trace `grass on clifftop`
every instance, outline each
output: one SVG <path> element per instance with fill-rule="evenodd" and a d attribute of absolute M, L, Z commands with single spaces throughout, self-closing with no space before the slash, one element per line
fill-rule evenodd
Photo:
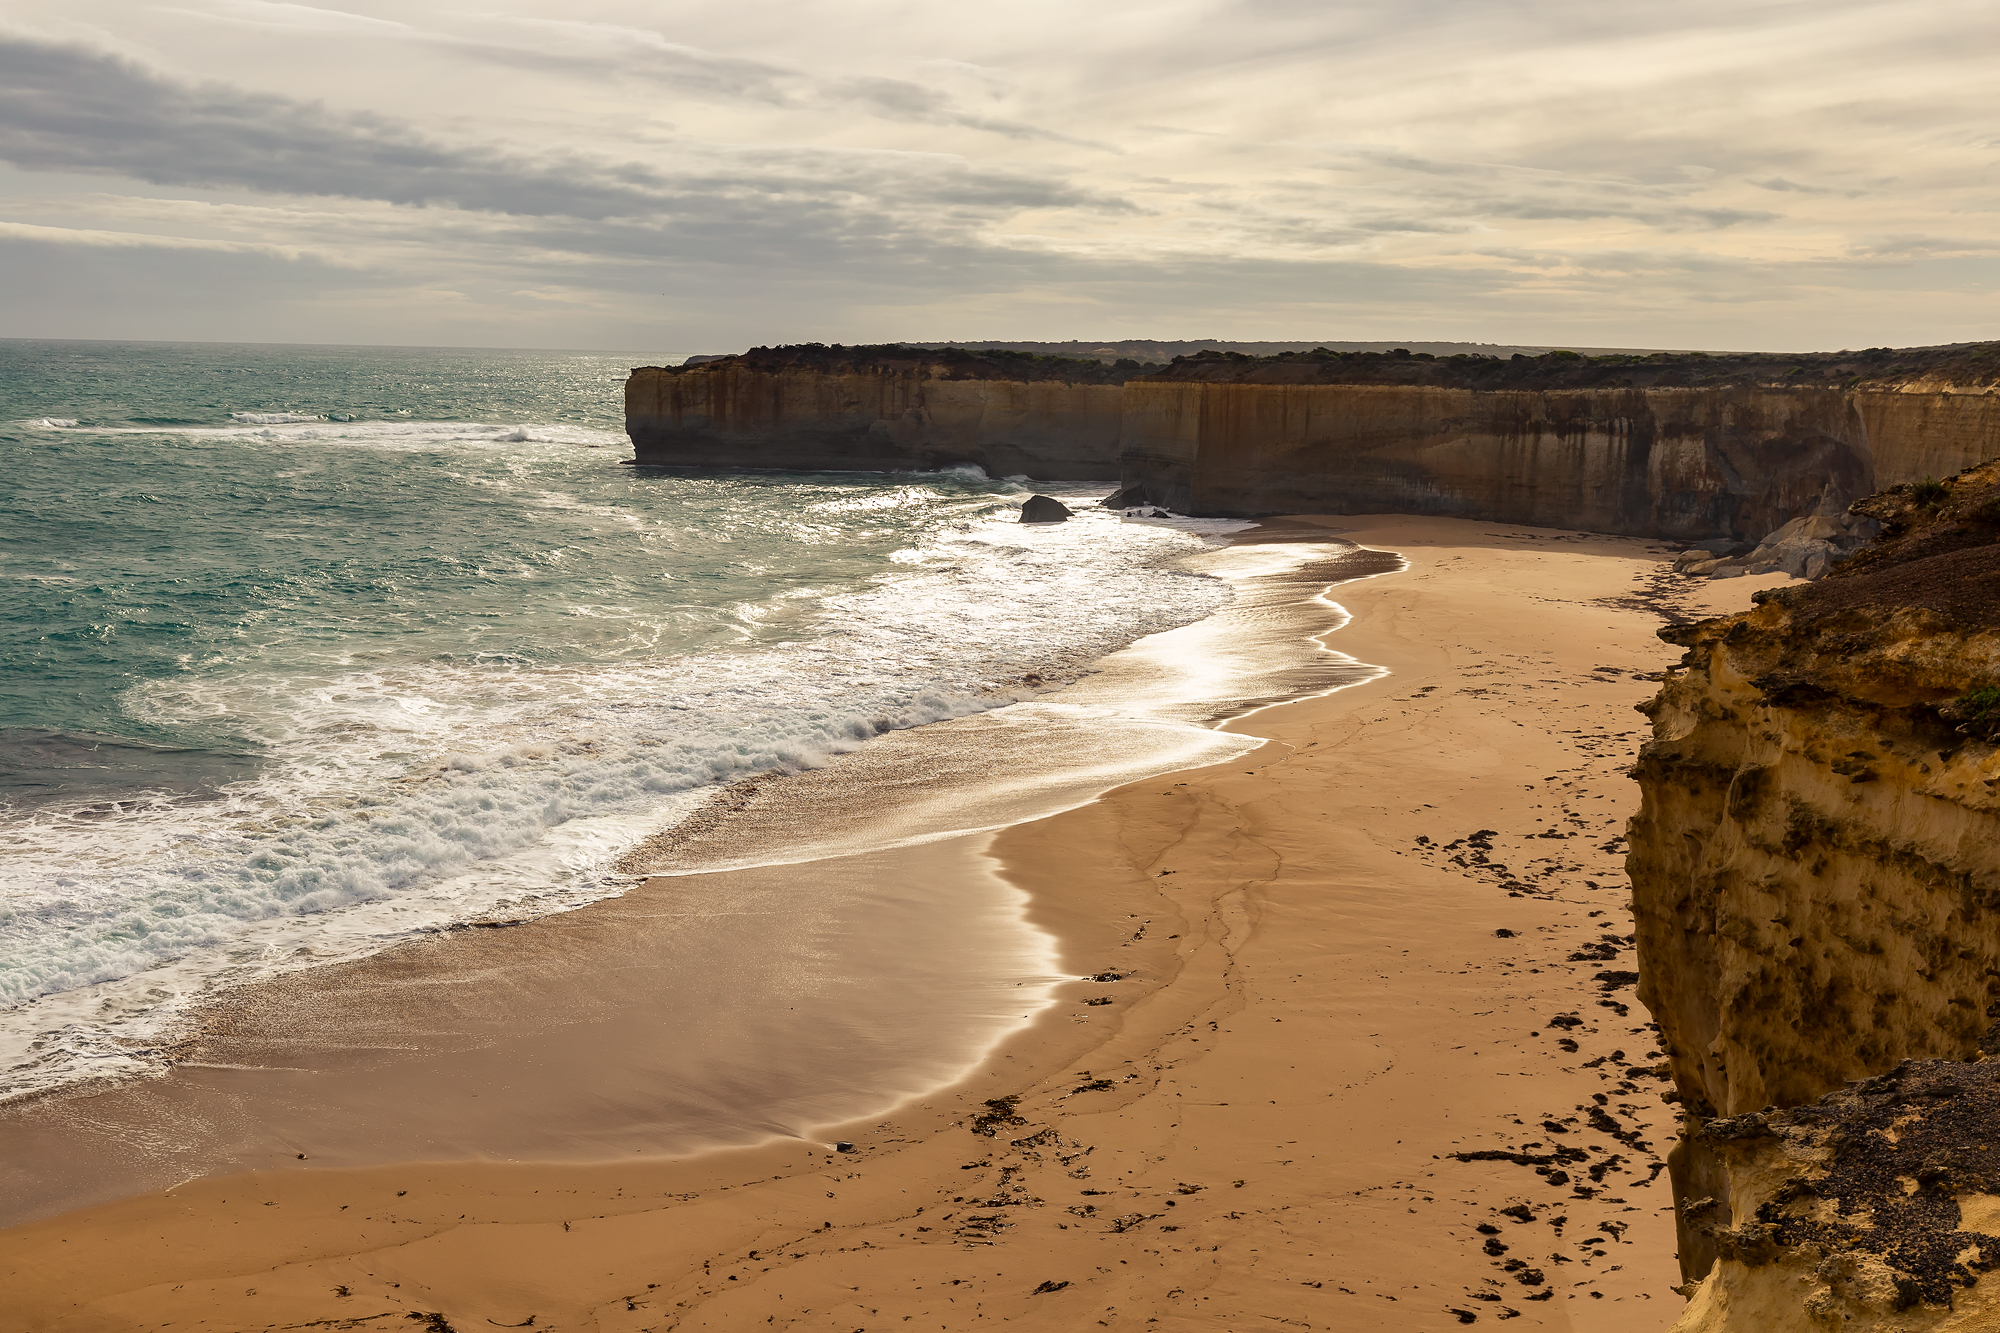
<path fill-rule="evenodd" d="M 1136 379 L 1263 384 L 1355 383 L 1420 385 L 1493 390 L 1746 386 L 1840 388 L 1891 386 L 1917 379 L 1967 387 L 2000 385 L 2000 343 L 1796 354 L 1667 352 L 1586 356 L 1570 350 L 1506 357 L 1467 353 L 1442 356 L 1399 349 L 1387 352 L 1317 349 L 1263 356 L 1209 349 L 1162 366 L 1127 358 L 1111 362 L 1008 350 L 927 349 L 898 344 L 844 346 L 812 343 L 758 348 L 724 360 L 669 370 L 677 374 L 736 364 L 763 370 L 789 369 L 852 374 L 922 373 L 941 378 L 1119 384 Z"/>
<path fill-rule="evenodd" d="M 972 351 L 958 348 L 926 349 L 894 344 L 844 346 L 812 343 L 754 348 L 740 355 L 695 365 L 669 369 L 669 373 L 696 373 L 733 364 L 766 371 L 807 370 L 830 374 L 902 374 L 921 368 L 930 376 L 948 379 L 975 379 L 1117 385 L 1137 377 L 1158 372 L 1164 367 L 1127 358 L 1108 364 L 1100 360 L 1072 358 L 1006 350 Z"/>
<path fill-rule="evenodd" d="M 1861 351 L 1803 354 L 1670 352 L 1589 356 L 1566 350 L 1505 358 L 1465 353 L 1442 357 L 1399 350 L 1388 352 L 1336 352 L 1326 349 L 1261 357 L 1215 351 L 1177 359 L 1155 379 L 1250 383 L 1368 383 L 1511 390 L 1728 386 L 1849 388 L 1922 379 L 1969 386 L 2000 384 L 2000 342 L 1913 349 L 1872 348 Z"/>

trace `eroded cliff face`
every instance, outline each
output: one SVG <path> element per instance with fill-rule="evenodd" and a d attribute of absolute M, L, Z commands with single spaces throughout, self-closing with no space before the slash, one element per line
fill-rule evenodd
<path fill-rule="evenodd" d="M 1876 487 L 1885 488 L 1929 478 L 1946 477 L 2000 454 L 2000 397 L 1987 386 L 1955 383 L 1938 377 L 1925 377 L 1891 384 L 1860 386 L 1849 393 L 1870 445 Z"/>
<path fill-rule="evenodd" d="M 1831 495 L 1843 504 L 1880 486 L 1948 474 L 2000 453 L 2000 351 L 1920 356 L 1907 365 L 1872 354 L 1807 358 L 1797 367 L 1771 357 L 1444 358 L 1366 353 L 1187 357 L 1166 368 L 997 353 L 888 348 L 769 348 L 692 367 L 635 369 L 627 387 L 627 425 L 640 463 L 707 467 L 890 470 L 977 464 L 993 475 L 1120 482 L 1120 490 L 1191 515 L 1244 517 L 1298 511 L 1423 513 L 1689 540 L 1753 544 Z"/>
<path fill-rule="evenodd" d="M 1655 732 L 1634 770 L 1644 797 L 1630 834 L 1641 997 L 1659 1022 L 1688 1126 L 1672 1158 L 1686 1276 L 1705 1279 L 1683 1329 L 1813 1328 L 1894 1306 L 1912 1327 L 1962 1327 L 1929 1255 L 1948 1242 L 1964 1250 L 1952 1191 L 1915 1173 L 1908 1190 L 1944 1192 L 1885 1231 L 1883 1206 L 1827 1180 L 1894 1141 L 1895 1132 L 1867 1127 L 1853 1089 L 1768 1131 L 1743 1117 L 1767 1108 L 1807 1108 L 1844 1085 L 1886 1074 L 1906 1061 L 1975 1062 L 2000 1010 L 2000 665 L 2000 465 L 1986 465 L 1939 484 L 1903 486 L 1855 506 L 1883 526 L 1883 537 L 1818 583 L 1777 590 L 1746 614 L 1661 631 L 1689 651 L 1649 707 Z M 1907 1073 L 1926 1108 L 1952 1080 Z M 1967 1280 L 1984 1264 L 1988 1237 L 1960 1265 Z"/>
<path fill-rule="evenodd" d="M 1118 383 L 1009 379 L 966 373 L 965 365 L 915 357 L 840 365 L 763 363 L 738 357 L 685 369 L 635 368 L 626 386 L 626 420 L 638 463 L 678 466 L 832 470 L 926 470 L 972 463 L 995 476 L 1024 475 L 1037 479 L 1116 480 L 1120 471 L 1122 396 Z"/>
<path fill-rule="evenodd" d="M 1726 1196 L 1685 1200 L 1684 1211 L 1721 1252 L 1712 1276 L 1697 1287 L 1674 1333 L 1821 1333 L 1829 1328 L 1963 1333 L 2000 1327 L 2000 1210 L 2000 1062 L 1912 1061 L 1801 1108 L 1705 1121 L 1698 1134 L 1705 1150 L 1721 1162 Z"/>
<path fill-rule="evenodd" d="M 1484 390 L 1417 385 L 1211 383 L 1153 379 L 1127 385 L 1123 482 L 1143 486 L 1154 500 L 1185 512 L 1235 516 L 1294 511 L 1422 513 L 1627 534 L 1752 540 L 1812 508 L 1830 483 L 1849 500 L 1874 488 L 1868 433 L 1845 393 L 1835 388 L 1763 389 L 1753 387 Z"/>

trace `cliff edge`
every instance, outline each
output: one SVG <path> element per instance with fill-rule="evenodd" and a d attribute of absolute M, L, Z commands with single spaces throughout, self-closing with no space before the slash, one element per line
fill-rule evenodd
<path fill-rule="evenodd" d="M 1659 1023 L 1686 1120 L 1671 1165 L 1680 1213 L 1680 1260 L 1694 1292 L 1681 1332 L 1843 1326 L 1939 1329 L 2000 1326 L 2000 1283 L 1979 1279 L 2000 1257 L 2000 1187 L 1987 1177 L 1996 1067 L 1984 1063 L 2000 1002 L 2000 462 L 1936 481 L 1900 485 L 1853 506 L 1882 527 L 1881 537 L 1816 583 L 1765 592 L 1752 612 L 1660 631 L 1687 654 L 1647 709 L 1655 732 L 1635 767 L 1643 803 L 1629 830 L 1641 996 Z"/>

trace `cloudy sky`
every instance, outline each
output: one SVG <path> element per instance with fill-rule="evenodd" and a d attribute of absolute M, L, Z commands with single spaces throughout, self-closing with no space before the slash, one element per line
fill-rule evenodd
<path fill-rule="evenodd" d="M 733 350 L 756 342 L 912 338 L 1409 338 L 1598 345 L 1805 349 L 2000 338 L 2000 7 L 1987 0 L 1097 0 L 910 3 L 905 0 L 0 0 L 0 335 Z"/>

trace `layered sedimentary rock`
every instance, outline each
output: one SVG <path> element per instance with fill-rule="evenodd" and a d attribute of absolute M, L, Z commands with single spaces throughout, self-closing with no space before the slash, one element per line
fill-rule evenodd
<path fill-rule="evenodd" d="M 1885 1177 L 1901 1125 L 1962 1123 L 1951 1088 L 1991 1088 L 1981 1046 L 2000 1015 L 2000 571 L 2000 464 L 1938 482 L 1902 486 L 1855 505 L 1884 535 L 1817 583 L 1768 592 L 1754 611 L 1661 632 L 1688 652 L 1649 707 L 1655 731 L 1635 770 L 1644 798 L 1630 833 L 1641 998 L 1655 1015 L 1689 1121 L 1672 1166 L 1682 1212 L 1681 1259 L 1688 1278 L 1704 1279 L 1685 1329 L 1800 1329 L 1891 1312 L 1910 1327 L 1961 1327 L 1951 1311 L 2000 1248 L 1983 1178 L 1923 1166 Z M 1884 1084 L 1840 1091 L 1844 1085 L 1894 1073 L 1901 1109 L 1884 1120 Z M 1977 1307 L 2000 1309 L 1999 1277 L 1980 1287 Z M 1788 1118 L 1753 1114 L 1771 1108 L 1800 1108 Z M 1965 1208 L 1982 1212 L 1979 1226 L 1961 1225 Z"/>
<path fill-rule="evenodd" d="M 1153 367 L 1012 353 L 891 348 L 768 348 L 695 366 L 636 369 L 627 389 L 627 423 L 641 464 L 886 470 L 976 464 L 997 475 L 1121 482 L 1121 492 L 1189 514 L 1242 517 L 1284 512 L 1411 512 L 1751 546 L 1830 495 L 1840 506 L 1881 486 L 1954 472 L 2000 452 L 2000 351 L 1989 347 L 1788 357 L 1668 355 L 1497 357 L 1319 351 L 1260 358 L 1212 352 Z"/>
<path fill-rule="evenodd" d="M 1683 1213 L 1721 1253 L 1713 1278 L 1698 1285 L 1674 1333 L 1818 1333 L 1829 1328 L 1967 1333 L 2000 1325 L 2000 1198 L 2000 1061 L 1972 1062 L 1911 1061 L 1803 1107 L 1704 1122 L 1698 1134 L 1704 1149 L 1722 1162 L 1727 1197 L 1686 1199 Z"/>
<path fill-rule="evenodd" d="M 1852 498 L 1868 492 L 1873 476 L 1865 431 L 1839 390 L 1685 389 L 1482 390 L 1425 386 L 1207 383 L 1153 379 L 1126 386 L 1124 482 L 1144 486 L 1152 500 L 1189 513 L 1247 516 L 1283 510 L 1421 513 L 1630 534 L 1754 539 L 1814 505 L 1830 481 Z"/>
<path fill-rule="evenodd" d="M 1756 543 L 1785 522 L 1809 514 L 1830 488 L 1841 505 L 1884 485 L 1951 473 L 2000 454 L 2000 350 L 1985 346 L 1804 356 L 1575 356 L 1494 358 L 1307 354 L 1258 359 L 1218 355 L 1184 358 L 1127 386 L 1123 482 L 1143 487 L 1154 501 L 1198 514 L 1252 515 L 1289 507 L 1355 512 L 1415 512 L 1646 535 Z"/>
<path fill-rule="evenodd" d="M 1946 477 L 2000 454 L 2000 396 L 1979 374 L 1960 367 L 1961 381 L 1948 374 L 1928 374 L 1890 384 L 1861 385 L 1849 393 L 1870 445 L 1877 486 L 1884 488 L 1921 479 Z"/>
<path fill-rule="evenodd" d="M 682 368 L 637 368 L 626 385 L 626 422 L 638 463 L 676 466 L 868 471 L 929 470 L 975 464 L 994 476 L 1023 475 L 1039 479 L 1112 480 L 1120 473 L 1123 369 L 1030 356 L 977 356 L 965 353 L 850 354 L 829 348 L 765 350 Z"/>

